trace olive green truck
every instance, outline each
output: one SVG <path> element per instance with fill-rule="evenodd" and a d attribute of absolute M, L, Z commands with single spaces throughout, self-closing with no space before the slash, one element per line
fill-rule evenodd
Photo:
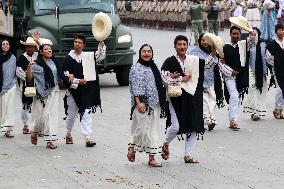
<path fill-rule="evenodd" d="M 115 72 L 119 86 L 127 86 L 129 81 L 129 70 L 133 62 L 133 55 L 136 53 L 131 49 L 132 45 L 132 37 L 129 28 L 121 24 L 119 16 L 117 13 L 116 0 L 10 0 L 10 9 L 13 16 L 10 20 L 14 22 L 10 28 L 12 37 L 17 40 L 24 39 L 28 36 L 32 35 L 35 31 L 40 31 L 41 37 L 50 39 L 53 43 L 53 49 L 56 59 L 61 63 L 63 59 L 73 47 L 73 39 L 76 34 L 83 34 L 87 39 L 87 43 L 84 51 L 94 51 L 98 47 L 98 43 L 94 38 L 92 32 L 92 20 L 95 14 L 99 12 L 107 13 L 110 17 L 112 22 L 112 31 L 110 35 L 105 41 L 107 48 L 107 56 L 97 67 L 100 74 Z M 1 37 L 5 36 L 2 31 Z"/>

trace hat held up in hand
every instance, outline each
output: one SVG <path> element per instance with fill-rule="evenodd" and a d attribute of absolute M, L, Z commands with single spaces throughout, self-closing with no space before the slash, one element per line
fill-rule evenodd
<path fill-rule="evenodd" d="M 112 22 L 109 16 L 106 14 L 102 12 L 100 12 L 95 15 L 92 22 L 92 34 L 93 32 L 94 38 L 98 41 L 102 41 L 106 39 L 110 34 L 112 30 Z"/>
<path fill-rule="evenodd" d="M 229 20 L 232 24 L 233 25 L 234 25 L 239 28 L 249 32 L 252 32 L 253 30 L 251 26 L 249 24 L 246 18 L 242 16 L 238 16 L 240 17 L 230 17 Z"/>

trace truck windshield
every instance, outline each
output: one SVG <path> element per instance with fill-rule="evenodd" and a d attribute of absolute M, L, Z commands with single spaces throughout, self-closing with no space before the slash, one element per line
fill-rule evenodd
<path fill-rule="evenodd" d="M 60 13 L 73 12 L 97 12 L 114 13 L 116 12 L 115 5 L 115 0 L 34 0 L 34 6 L 35 14 L 37 15 L 48 14 L 52 14 L 54 13 L 54 9 L 56 5 L 59 5 L 60 9 Z"/>

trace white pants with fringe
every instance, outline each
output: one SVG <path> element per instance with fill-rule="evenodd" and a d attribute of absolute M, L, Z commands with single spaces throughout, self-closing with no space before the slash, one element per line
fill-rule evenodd
<path fill-rule="evenodd" d="M 169 145 L 172 140 L 177 137 L 177 135 L 179 131 L 179 123 L 174 109 L 171 103 L 169 103 L 169 107 L 171 116 L 171 125 L 167 130 L 164 143 Z M 197 137 L 196 132 L 192 132 L 189 138 L 187 139 L 185 139 L 185 156 L 191 156 L 192 154 L 193 149 L 196 144 L 197 140 Z"/>

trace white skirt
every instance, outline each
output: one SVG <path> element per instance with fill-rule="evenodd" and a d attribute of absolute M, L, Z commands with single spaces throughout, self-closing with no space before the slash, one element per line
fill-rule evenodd
<path fill-rule="evenodd" d="M 60 92 L 58 88 L 57 88 L 52 91 L 52 92 L 48 97 L 44 98 L 44 104 L 38 99 L 35 97 L 33 101 L 32 108 L 32 115 L 31 126 L 32 132 L 36 133 L 37 134 L 43 134 L 45 142 L 52 142 L 57 140 L 57 129 L 59 125 L 59 113 L 60 106 L 59 108 L 60 102 Z"/>
<path fill-rule="evenodd" d="M 255 84 L 256 83 L 255 74 L 251 69 L 250 71 L 250 76 L 249 81 L 250 85 L 248 93 L 245 97 L 243 104 L 243 111 L 244 113 L 255 114 L 261 117 L 265 117 L 266 115 L 266 104 L 265 106 L 267 91 L 267 84 L 265 79 L 264 78 L 263 84 L 262 93 L 258 92 L 260 91 L 256 89 Z"/>
<path fill-rule="evenodd" d="M 161 110 L 162 109 L 158 108 L 152 111 L 150 115 L 148 115 L 148 112 L 142 114 L 138 112 L 137 108 L 136 108 L 133 113 L 130 139 L 129 146 L 134 148 L 135 151 L 150 153 L 148 154 L 153 155 L 160 153 L 162 148 L 165 132 L 165 119 L 160 117 Z"/>
<path fill-rule="evenodd" d="M 255 8 L 251 9 L 247 9 L 246 17 L 251 27 L 255 27 L 260 28 L 261 22 L 261 16 L 260 12 L 258 8 Z"/>
<path fill-rule="evenodd" d="M 3 133 L 12 131 L 14 124 L 15 126 L 16 120 L 16 116 L 17 110 L 16 112 L 16 107 L 19 107 L 17 102 L 19 102 L 19 94 L 17 88 L 18 88 L 16 83 L 13 87 L 6 92 L 1 95 L 0 96 L 0 117 L 1 129 L 1 133 Z"/>

